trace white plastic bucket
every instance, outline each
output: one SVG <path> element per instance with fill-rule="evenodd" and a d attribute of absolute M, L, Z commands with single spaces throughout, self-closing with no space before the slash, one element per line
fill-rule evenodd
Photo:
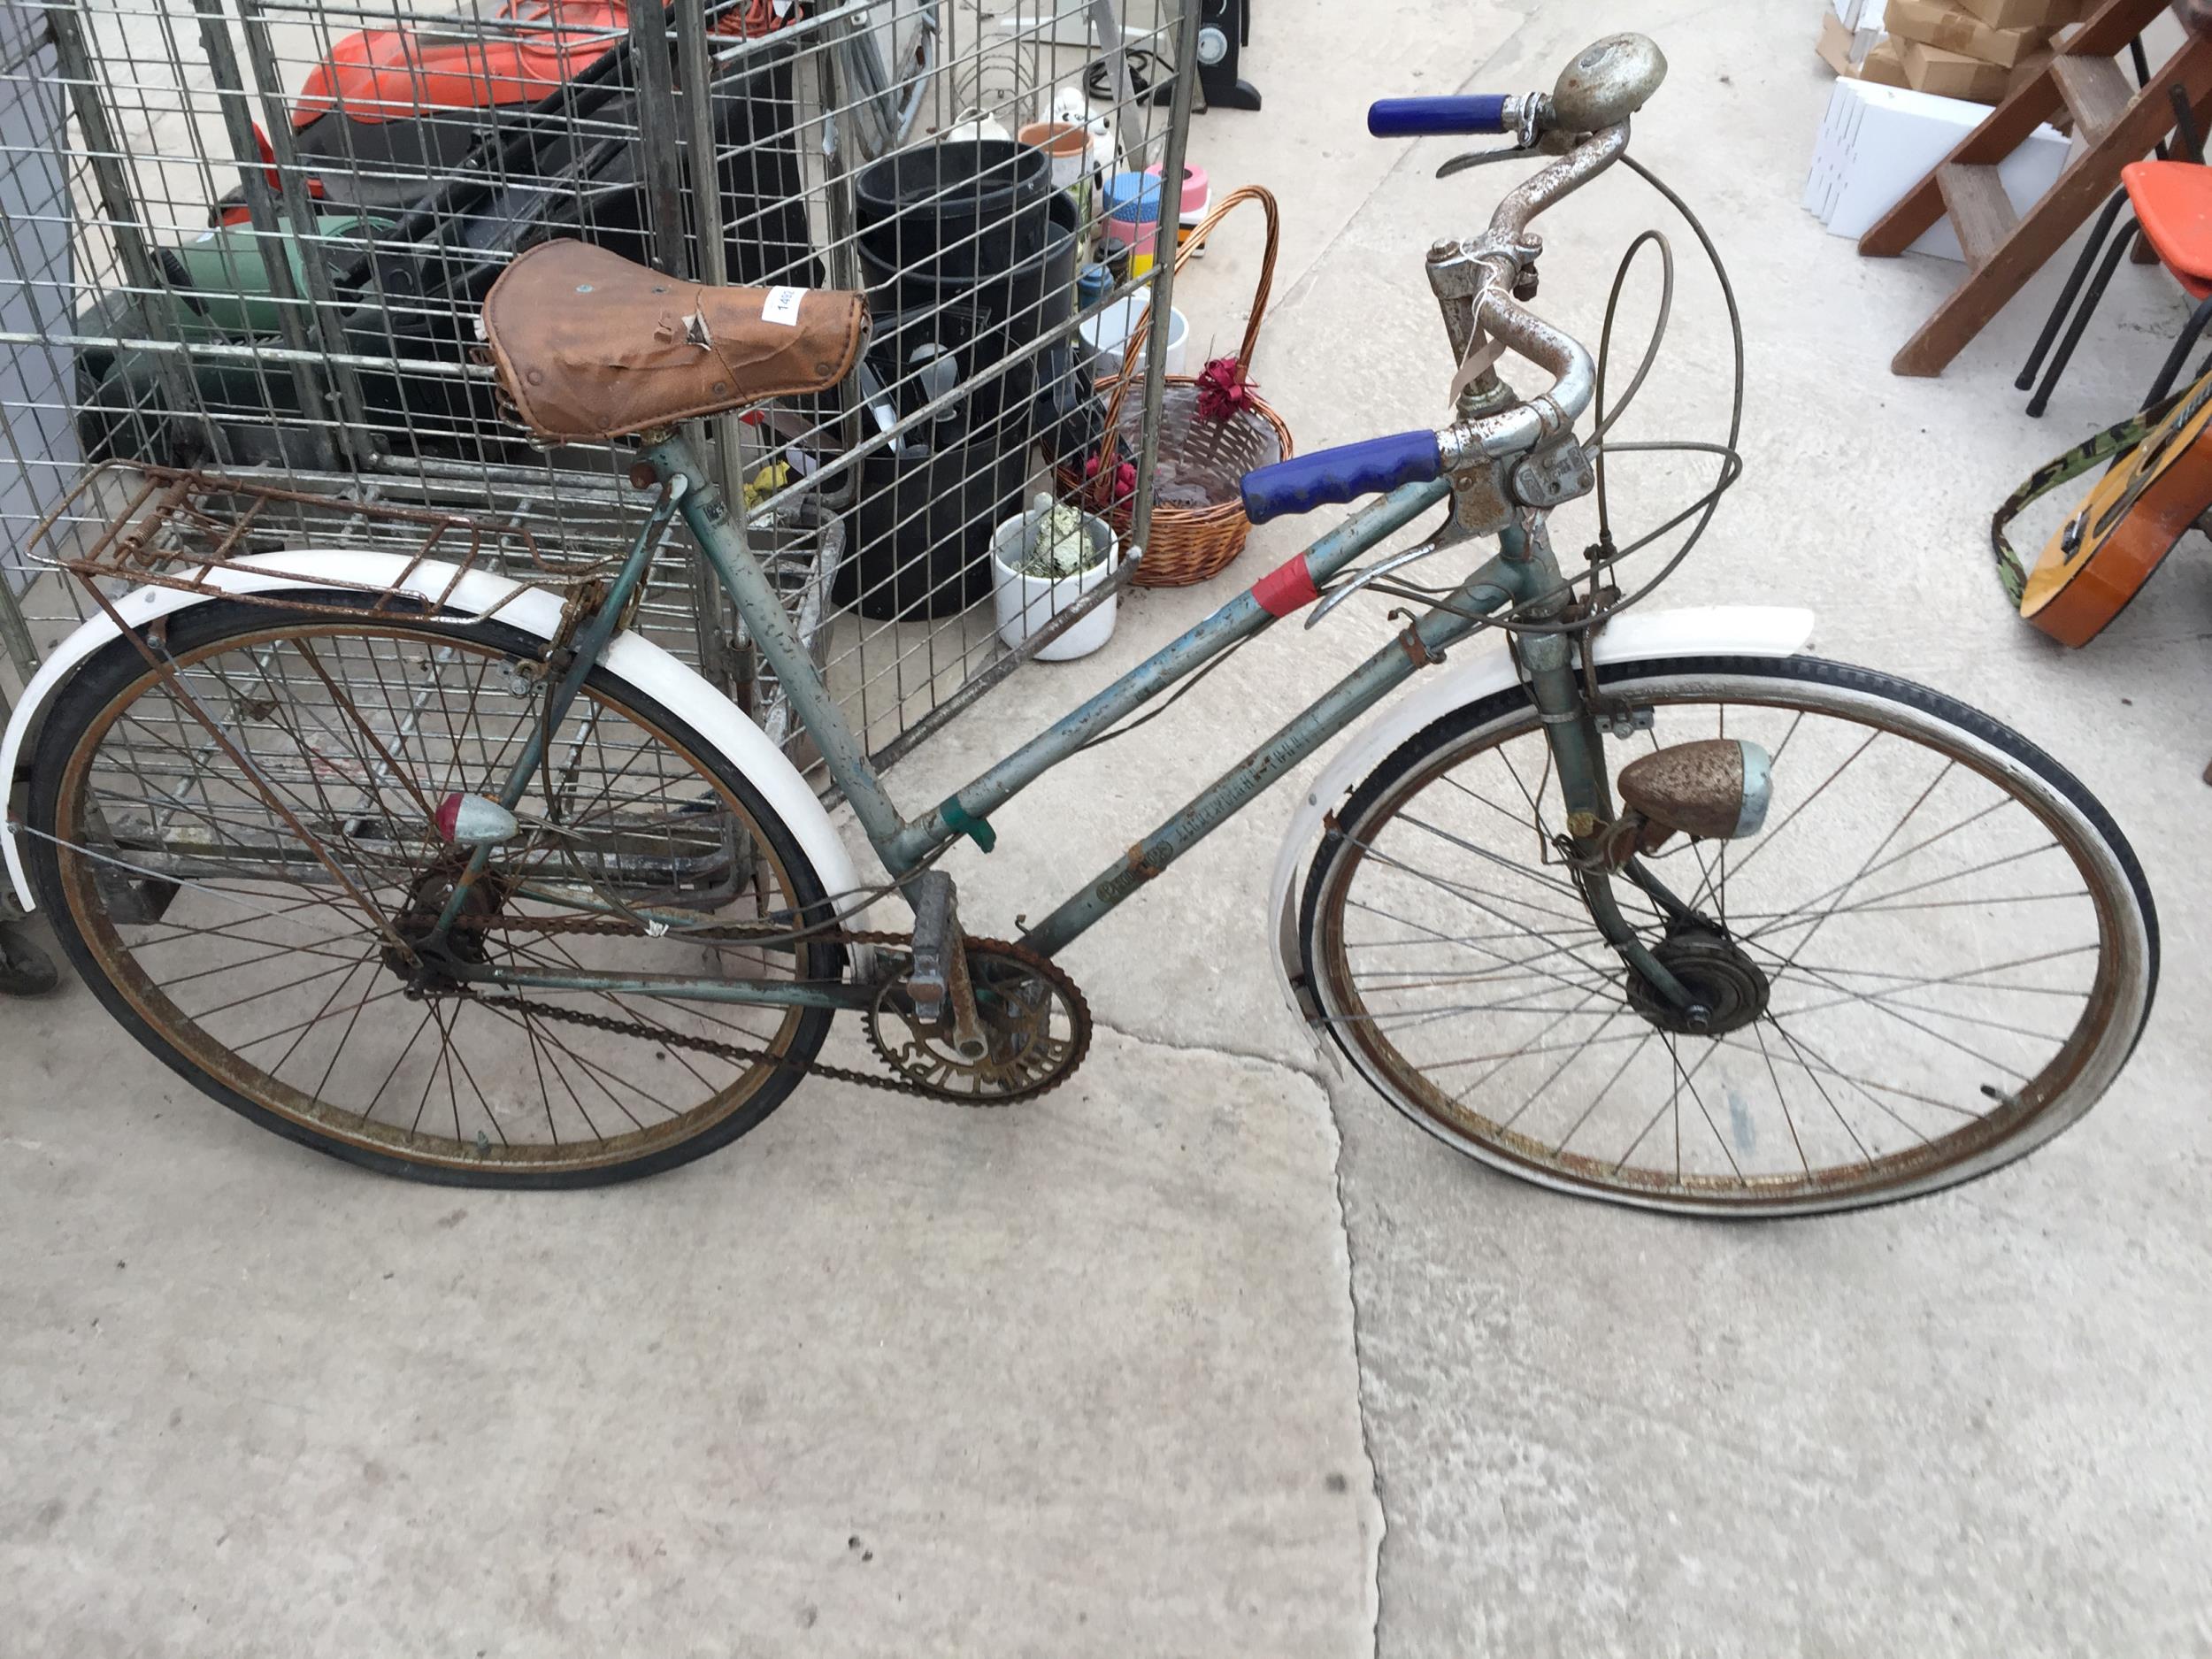
<path fill-rule="evenodd" d="M 1033 633 L 1041 632 L 1055 616 L 1107 580 L 1117 565 L 1114 532 L 1103 519 L 1086 514 L 1085 529 L 1094 551 L 1103 554 L 1098 563 L 1077 575 L 1055 580 L 1024 574 L 1008 562 L 1023 557 L 1050 506 L 1048 501 L 1002 523 L 993 535 L 992 549 L 995 612 L 999 636 L 1009 648 L 1020 648 Z M 1041 660 L 1062 661 L 1082 657 L 1103 647 L 1114 630 L 1118 595 L 1107 596 L 1092 612 L 1034 654 Z"/>
<path fill-rule="evenodd" d="M 1121 373 L 1123 348 L 1149 306 L 1149 296 L 1133 295 L 1114 303 L 1079 326 L 1084 341 L 1098 357 L 1097 373 L 1102 382 Z M 1189 328 L 1187 320 L 1180 310 L 1171 307 L 1166 370 L 1171 376 L 1183 373 Z"/>

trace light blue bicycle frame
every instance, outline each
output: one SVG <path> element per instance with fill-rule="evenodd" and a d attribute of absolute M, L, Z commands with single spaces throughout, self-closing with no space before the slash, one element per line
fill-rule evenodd
<path fill-rule="evenodd" d="M 657 528 L 674 509 L 682 515 L 888 872 L 902 879 L 964 833 L 988 851 L 995 841 L 987 817 L 1060 761 L 1226 650 L 1279 621 L 1250 588 L 918 818 L 902 816 L 790 623 L 781 600 L 741 538 L 726 499 L 685 438 L 651 437 L 641 457 L 663 486 L 662 498 L 599 610 L 577 639 L 575 658 L 556 689 L 548 727 L 556 727 L 644 576 Z M 1499 551 L 1431 609 L 1023 934 L 1022 944 L 1048 956 L 1058 952 L 1332 738 L 1502 608 L 1564 603 L 1563 578 L 1540 526 L 1533 536 L 1517 526 L 1502 534 Z M 1566 635 L 1538 633 L 1519 648 L 1556 757 L 1564 805 L 1571 818 L 1610 817 L 1599 733 L 1582 696 Z M 872 1000 L 872 987 L 649 976 L 624 979 L 457 964 L 450 971 L 471 981 L 521 987 L 629 992 L 723 1002 L 855 1007 Z M 1405 486 L 1375 501 L 1297 556 L 1310 592 L 1450 495 L 1440 480 Z M 1620 918 L 1609 885 L 1601 874 L 1580 883 L 1599 928 L 1663 995 L 1680 990 Z M 502 799 L 511 808 L 521 799 L 541 758 L 534 738 L 514 769 Z M 479 849 L 461 888 L 482 873 L 490 854 Z M 445 923 L 460 912 L 457 887 Z"/>

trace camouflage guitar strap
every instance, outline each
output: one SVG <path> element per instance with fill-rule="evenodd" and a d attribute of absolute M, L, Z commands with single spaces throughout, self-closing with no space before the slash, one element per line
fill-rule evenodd
<path fill-rule="evenodd" d="M 2097 434 L 2035 470 L 2003 503 L 1993 516 L 1990 532 L 2000 580 L 2016 611 L 2021 603 L 2028 574 L 2005 533 L 2010 522 L 2032 503 L 2107 461 L 2131 450 L 2196 388 L 2193 385 L 2173 393 L 2157 403 Z"/>

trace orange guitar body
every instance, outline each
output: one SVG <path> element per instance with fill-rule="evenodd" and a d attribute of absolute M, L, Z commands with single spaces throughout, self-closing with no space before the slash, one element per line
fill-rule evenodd
<path fill-rule="evenodd" d="M 2212 506 L 2212 442 L 2205 436 L 2212 419 L 2212 376 L 2206 377 L 2142 442 L 2098 482 L 2082 505 L 2050 541 L 2029 574 L 2019 608 L 2024 618 L 2069 646 L 2084 646 L 2116 618 L 2168 556 L 2181 536 Z"/>

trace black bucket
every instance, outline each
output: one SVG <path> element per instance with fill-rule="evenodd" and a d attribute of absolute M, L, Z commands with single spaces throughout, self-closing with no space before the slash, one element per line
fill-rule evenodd
<path fill-rule="evenodd" d="M 833 593 L 836 601 L 872 619 L 910 621 L 955 616 L 988 599 L 992 590 L 991 543 L 997 526 L 1021 511 L 1032 473 L 1033 452 L 1029 443 L 988 426 L 964 446 L 902 459 L 880 449 L 861 463 L 852 550 L 840 568 Z"/>
<path fill-rule="evenodd" d="M 970 427 L 1000 426 L 1003 441 L 1021 441 L 1025 419 L 1052 465 L 1098 448 L 1103 432 L 1088 355 L 1069 339 L 1057 340 L 1023 361 L 994 371 L 994 358 L 1004 350 L 1004 330 L 990 328 L 983 313 L 972 306 L 947 304 L 887 315 L 879 312 L 866 351 L 866 364 L 892 412 L 901 419 L 917 414 L 949 372 L 972 388 L 915 434 L 918 440 L 939 448 L 967 443 Z M 929 373 L 925 365 L 940 355 L 949 358 L 950 369 Z"/>
<path fill-rule="evenodd" d="M 1076 261 L 1080 220 L 1075 202 L 1064 193 L 1054 193 L 1044 217 L 1050 234 L 1025 260 L 983 276 L 956 276 L 927 269 L 906 269 L 880 256 L 864 241 L 858 247 L 864 281 L 878 314 L 914 312 L 938 307 L 964 307 L 978 313 L 986 329 L 998 331 L 998 356 L 1005 356 L 1066 325 L 1073 315 Z M 983 339 L 977 349 L 986 350 L 990 343 Z"/>
<path fill-rule="evenodd" d="M 1053 192 L 1046 152 L 1010 140 L 979 139 L 918 146 L 895 152 L 863 169 L 855 183 L 861 250 L 890 269 L 925 268 L 936 276 L 957 280 L 1004 271 L 1031 260 L 1052 237 L 1047 211 Z"/>
<path fill-rule="evenodd" d="M 897 418 L 911 416 L 931 400 L 933 380 L 924 369 L 928 359 L 940 354 L 949 358 L 955 379 L 975 382 L 974 389 L 918 435 L 927 441 L 964 443 L 969 424 L 989 425 L 997 422 L 1007 408 L 1010 391 L 1017 406 L 1030 395 L 1026 384 L 1010 387 L 1010 375 L 1002 374 L 979 380 L 1003 351 L 1002 331 L 993 330 L 985 316 L 972 307 L 949 304 L 895 313 L 877 312 L 865 352 L 865 362 Z"/>

